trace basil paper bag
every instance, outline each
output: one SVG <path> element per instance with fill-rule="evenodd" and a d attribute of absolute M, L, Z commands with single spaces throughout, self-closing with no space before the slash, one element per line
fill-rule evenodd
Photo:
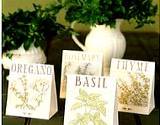
<path fill-rule="evenodd" d="M 67 79 L 67 75 L 70 74 L 74 74 L 91 75 L 101 75 L 102 71 L 102 53 L 96 53 L 84 51 L 79 51 L 67 50 L 63 50 L 62 61 L 61 78 L 60 99 L 61 98 L 65 98 L 66 94 Z"/>
<path fill-rule="evenodd" d="M 56 89 L 54 71 L 54 67 L 50 65 L 38 64 L 19 64 L 13 63 L 10 69 L 9 78 L 8 94 L 6 110 L 6 115 L 17 116 L 24 117 L 37 118 L 44 119 L 48 119 L 52 116 L 57 112 L 57 100 Z"/>
<path fill-rule="evenodd" d="M 116 77 L 118 86 L 117 88 L 118 96 L 118 107 L 119 111 L 135 113 L 142 114 L 150 114 L 150 112 L 154 109 L 155 105 L 154 98 L 154 81 L 155 73 L 154 75 L 155 69 L 155 64 L 154 62 L 142 61 L 131 60 L 119 59 L 112 59 L 110 73 L 110 75 Z"/>
<path fill-rule="evenodd" d="M 116 83 L 115 79 L 107 77 L 96 76 L 82 75 L 68 75 L 67 78 L 67 90 L 66 97 L 65 110 L 64 125 L 118 125 L 118 115 L 116 101 Z"/>

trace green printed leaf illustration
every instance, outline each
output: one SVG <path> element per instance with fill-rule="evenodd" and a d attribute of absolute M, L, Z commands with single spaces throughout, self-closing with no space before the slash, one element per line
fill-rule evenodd
<path fill-rule="evenodd" d="M 83 89 L 80 89 L 79 92 L 80 96 L 84 97 L 88 97 L 87 91 L 86 93 Z"/>
<path fill-rule="evenodd" d="M 94 125 L 108 125 L 101 119 L 100 114 L 100 113 L 96 112 L 93 116 Z"/>
<path fill-rule="evenodd" d="M 79 91 L 79 96 L 76 97 L 77 101 L 77 102 L 72 105 L 71 110 L 74 111 L 81 111 L 76 109 L 82 109 L 83 114 L 77 113 L 77 115 L 75 119 L 71 121 L 69 125 L 86 125 L 91 123 L 95 125 L 107 125 L 102 119 L 101 117 L 105 117 L 106 115 L 106 104 L 104 100 L 102 99 L 100 94 L 96 93 L 87 93 L 85 90 L 81 89 Z"/>
<path fill-rule="evenodd" d="M 92 114 L 86 113 L 85 113 L 82 115 L 78 113 L 76 119 L 71 121 L 69 125 L 80 125 L 78 124 L 82 125 L 86 125 L 90 119 L 90 115 Z"/>
<path fill-rule="evenodd" d="M 94 125 L 108 125 L 102 120 L 96 120 L 95 122 L 94 120 Z"/>
<path fill-rule="evenodd" d="M 82 107 L 82 104 L 79 102 L 75 103 L 73 106 L 72 104 L 71 110 L 75 110 Z"/>
<path fill-rule="evenodd" d="M 100 114 L 101 112 L 105 117 L 106 115 L 106 110 L 105 106 L 101 105 L 100 104 L 97 110 L 99 110 Z"/>
<path fill-rule="evenodd" d="M 89 95 L 90 99 L 94 100 L 100 97 L 100 94 L 94 93 L 92 93 Z"/>

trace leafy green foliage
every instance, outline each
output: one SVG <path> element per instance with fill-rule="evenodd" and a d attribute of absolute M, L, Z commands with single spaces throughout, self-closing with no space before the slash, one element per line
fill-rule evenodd
<path fill-rule="evenodd" d="M 157 10 L 157 5 L 153 5 L 152 2 L 152 0 L 60 0 L 60 2 L 62 5 L 62 6 L 66 8 L 66 17 L 65 15 L 66 20 L 70 22 L 77 21 L 77 22 L 92 25 L 99 24 L 103 24 L 110 25 L 111 27 L 115 27 L 116 19 L 122 18 L 120 19 L 126 19 L 128 20 L 135 19 L 135 20 L 137 24 L 137 28 L 141 27 L 145 24 L 153 23 L 154 21 L 150 18 L 155 15 Z"/>
<path fill-rule="evenodd" d="M 133 1 L 123 0 L 123 4 L 126 10 L 125 19 L 129 19 L 128 20 L 133 18 L 133 20 L 134 18 L 137 24 L 136 28 L 140 28 L 141 27 L 145 25 L 143 24 L 153 24 L 154 22 L 151 17 L 154 16 L 155 16 L 155 15 L 157 11 L 157 5 L 153 5 L 152 2 L 152 0 L 135 0 Z"/>
<path fill-rule="evenodd" d="M 75 99 L 77 99 L 77 102 L 72 105 L 71 110 L 83 109 L 86 111 L 83 114 L 77 113 L 76 119 L 72 120 L 70 123 L 70 125 L 86 125 L 90 122 L 91 122 L 95 125 L 108 125 L 102 120 L 101 115 L 104 116 L 106 116 L 106 106 L 105 108 L 106 103 L 101 99 L 101 95 L 96 93 L 92 93 L 88 94 L 85 90 L 81 89 L 79 91 L 79 96 Z"/>
<path fill-rule="evenodd" d="M 45 42 L 51 40 L 53 36 L 54 36 L 64 31 L 66 31 L 65 30 L 64 26 L 60 25 L 61 24 L 56 23 L 56 15 L 59 11 L 61 9 L 61 5 L 56 5 L 44 8 L 44 9 L 39 5 L 37 5 L 33 4 L 33 11 L 24 10 L 20 9 L 13 13 L 9 13 L 9 15 L 4 15 L 3 13 L 2 22 L 2 42 L 3 52 L 7 51 L 8 50 L 12 50 L 17 49 L 23 44 L 24 49 L 27 50 L 29 49 L 32 44 L 36 47 L 40 47 L 39 46 L 43 49 L 45 46 Z"/>

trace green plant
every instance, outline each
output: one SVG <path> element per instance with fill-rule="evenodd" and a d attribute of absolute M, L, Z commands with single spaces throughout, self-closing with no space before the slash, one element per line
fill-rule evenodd
<path fill-rule="evenodd" d="M 91 25 L 100 24 L 104 24 L 109 25 L 112 27 L 114 27 L 116 22 L 116 19 L 120 19 L 118 18 L 129 20 L 133 19 L 135 20 L 137 24 L 136 28 L 142 27 L 145 24 L 155 23 L 154 22 L 152 19 L 152 16 L 155 16 L 157 9 L 157 5 L 153 5 L 152 2 L 152 0 L 59 0 L 59 2 L 66 10 L 66 14 L 65 19 L 70 22 L 77 21 L 77 22 Z"/>
<path fill-rule="evenodd" d="M 44 42 L 51 40 L 54 35 L 55 37 L 58 33 L 59 34 L 65 30 L 64 26 L 60 25 L 61 24 L 56 23 L 56 15 L 61 7 L 57 5 L 51 7 L 47 7 L 43 9 L 42 8 L 40 5 L 37 5 L 33 4 L 33 9 L 32 11 L 24 10 L 20 9 L 13 13 L 9 13 L 9 15 L 4 15 L 3 13 L 2 22 L 2 42 L 3 52 L 5 52 L 11 50 L 18 49 L 22 44 L 25 50 L 27 50 L 31 47 L 32 43 L 35 47 L 41 47 L 43 50 L 44 48 L 46 43 Z"/>

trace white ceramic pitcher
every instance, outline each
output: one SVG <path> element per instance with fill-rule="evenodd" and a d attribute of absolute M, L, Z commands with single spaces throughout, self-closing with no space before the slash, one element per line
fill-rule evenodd
<path fill-rule="evenodd" d="M 120 26 L 121 20 L 117 20 L 115 29 L 110 27 L 111 26 L 101 25 L 96 25 L 91 27 L 91 31 L 90 32 L 87 36 L 85 41 L 85 45 L 82 44 L 73 33 L 72 37 L 73 41 L 84 51 L 101 52 L 103 53 L 103 75 L 107 75 L 109 74 L 110 64 L 112 58 L 122 58 L 124 54 L 126 47 L 126 42 L 125 38 L 121 32 L 120 30 Z M 73 22 L 71 26 L 73 29 L 74 27 L 75 22 Z"/>

